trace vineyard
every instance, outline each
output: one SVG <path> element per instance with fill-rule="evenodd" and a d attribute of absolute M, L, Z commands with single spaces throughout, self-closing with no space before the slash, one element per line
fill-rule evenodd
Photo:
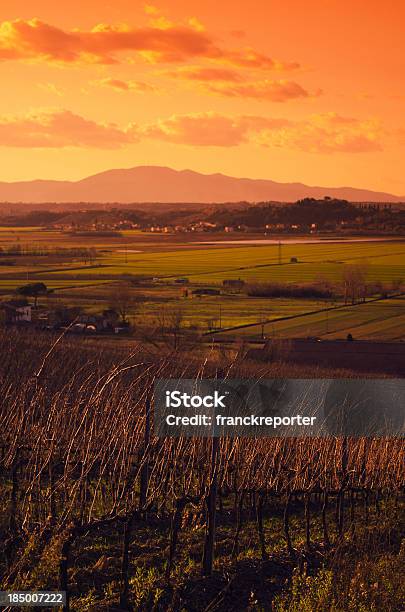
<path fill-rule="evenodd" d="M 200 363 L 190 354 L 152 353 L 140 345 L 129 351 L 101 347 L 71 339 L 2 330 L 1 334 L 0 481 L 1 501 L 0 538 L 3 548 L 0 558 L 1 590 L 59 589 L 67 592 L 66 610 L 181 610 L 185 611 L 244 610 L 401 610 L 400 566 L 405 552 L 401 544 L 404 516 L 403 490 L 405 482 L 404 448 L 402 439 L 331 438 L 293 439 L 234 439 L 156 438 L 152 432 L 153 386 L 155 379 L 187 377 L 278 377 L 339 376 L 341 372 L 309 371 L 278 364 L 255 366 L 238 357 Z"/>

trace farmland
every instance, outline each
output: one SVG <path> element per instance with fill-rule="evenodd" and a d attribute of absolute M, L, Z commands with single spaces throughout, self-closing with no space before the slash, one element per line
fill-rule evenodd
<path fill-rule="evenodd" d="M 257 298 L 246 295 L 245 291 L 233 292 L 221 286 L 226 279 L 240 279 L 247 284 L 267 283 L 304 284 L 324 282 L 340 284 L 346 266 L 361 265 L 367 267 L 367 282 L 400 285 L 405 279 L 405 242 L 400 240 L 352 239 L 345 240 L 310 238 L 268 241 L 248 236 L 245 241 L 232 240 L 224 235 L 210 240 L 188 235 L 156 235 L 135 230 L 125 230 L 117 236 L 101 236 L 96 234 L 86 237 L 60 231 L 29 228 L 0 228 L 1 265 L 0 270 L 0 293 L 10 297 L 18 287 L 30 282 L 43 282 L 53 292 L 42 300 L 42 306 L 48 308 L 58 304 L 77 305 L 92 313 L 107 307 L 117 284 L 127 283 L 133 296 L 132 321 L 136 327 L 153 329 L 158 319 L 175 310 L 180 311 L 184 327 L 204 333 L 256 323 L 256 328 L 244 328 L 228 333 L 229 337 L 258 338 L 263 337 L 313 336 L 336 338 L 351 333 L 357 337 L 399 340 L 404 337 L 405 302 L 401 299 L 378 302 L 324 312 L 325 308 L 343 305 L 341 295 L 333 299 L 305 298 Z M 222 294 L 215 296 L 192 297 L 193 290 L 206 287 L 220 289 Z M 188 279 L 187 292 L 174 282 L 179 277 Z M 302 319 L 285 319 L 290 316 L 314 312 Z"/>
<path fill-rule="evenodd" d="M 399 276 L 405 277 L 405 243 L 395 242 L 344 244 L 345 243 L 296 245 L 282 244 L 281 263 L 278 246 L 251 246 L 247 247 L 229 246 L 224 242 L 221 248 L 209 245 L 179 244 L 161 251 L 162 246 L 157 241 L 155 245 L 140 246 L 140 253 L 131 252 L 128 246 L 127 254 L 123 245 L 108 253 L 102 251 L 111 249 L 111 245 L 101 245 L 96 268 L 91 273 L 108 278 L 127 274 L 138 275 L 150 275 L 165 278 L 187 276 L 193 280 L 211 283 L 219 283 L 230 275 L 236 275 L 244 280 L 254 281 L 285 280 L 292 282 L 303 280 L 313 280 L 318 276 L 323 275 L 331 279 L 340 279 L 342 267 L 345 263 L 366 262 L 370 263 L 370 278 L 377 278 L 382 281 L 395 279 Z M 46 272 L 33 266 L 28 261 L 26 271 L 45 278 L 56 278 L 63 273 L 63 269 Z M 90 273 L 86 265 L 71 271 L 71 278 L 77 278 Z M 293 257 L 297 258 L 297 263 L 290 263 Z"/>
<path fill-rule="evenodd" d="M 130 231 L 114 237 L 82 237 L 28 228 L 1 232 L 0 292 L 4 301 L 18 295 L 15 289 L 31 283 L 43 283 L 47 290 L 38 297 L 37 316 L 73 307 L 94 316 L 123 299 L 133 330 L 126 336 L 94 334 L 74 335 L 49 326 L 0 326 L 0 390 L 4 399 L 0 408 L 0 536 L 4 543 L 0 557 L 0 588 L 9 590 L 43 588 L 67 592 L 66 612 L 152 611 L 181 610 L 185 612 L 249 610 L 282 612 L 300 610 L 401 610 L 403 553 L 403 442 L 397 438 L 223 438 L 214 439 L 155 437 L 152 422 L 154 380 L 161 378 L 357 378 L 356 371 L 315 365 L 296 365 L 277 360 L 267 364 L 245 358 L 245 347 L 265 338 L 347 338 L 401 341 L 405 336 L 405 243 L 400 241 L 316 242 L 235 245 L 224 236 L 220 245 L 180 236 L 160 236 Z M 346 269 L 360 267 L 371 292 L 350 300 L 341 292 Z M 246 281 L 234 287 L 222 283 L 229 279 Z"/>
<path fill-rule="evenodd" d="M 114 235 L 105 235 L 101 232 L 75 233 L 37 227 L 2 227 L 0 231 L 0 292 L 4 299 L 13 297 L 18 288 L 29 283 L 45 283 L 49 293 L 39 299 L 39 307 L 46 311 L 64 306 L 76 306 L 91 314 L 99 313 L 110 306 L 116 292 L 125 284 L 131 298 L 129 317 L 136 335 L 152 335 L 177 313 L 184 333 L 196 334 L 210 342 L 214 334 L 227 341 L 294 337 L 345 338 L 349 334 L 358 339 L 401 340 L 405 338 L 405 301 L 401 293 L 405 292 L 405 241 L 401 239 L 385 239 L 370 237 L 340 238 L 311 236 L 288 239 L 284 237 L 268 239 L 262 236 L 248 234 L 241 239 L 225 234 L 156 234 L 134 230 L 125 230 Z M 244 289 L 236 290 L 223 286 L 224 280 L 239 279 L 246 285 L 331 286 L 331 295 L 259 297 Z M 345 304 L 342 287 L 345 270 L 351 266 L 364 267 L 366 284 L 375 285 L 365 303 Z M 215 289 L 218 295 L 194 295 L 194 290 Z M 175 282 L 178 278 L 187 280 L 186 286 Z"/>
<path fill-rule="evenodd" d="M 301 338 L 314 336 L 325 339 L 333 339 L 342 338 L 349 334 L 358 339 L 401 340 L 405 338 L 405 298 L 401 297 L 344 307 L 336 307 L 329 310 L 322 309 L 311 314 L 291 319 L 282 320 L 284 315 L 269 317 L 270 321 L 264 324 L 240 328 L 236 332 L 249 338 L 258 338 L 263 331 L 267 338 L 283 338 L 292 337 Z M 222 336 L 234 334 L 235 331 L 231 330 Z M 286 313 L 286 317 L 292 316 Z M 317 303 L 312 305 L 316 307 Z"/>

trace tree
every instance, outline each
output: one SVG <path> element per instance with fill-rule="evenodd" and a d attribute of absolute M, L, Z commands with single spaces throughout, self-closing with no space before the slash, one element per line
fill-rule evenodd
<path fill-rule="evenodd" d="M 122 283 L 118 285 L 114 285 L 109 297 L 109 307 L 120 315 L 122 323 L 128 324 L 128 316 L 135 311 L 137 306 L 135 298 L 128 284 Z"/>
<path fill-rule="evenodd" d="M 168 314 L 168 331 L 172 336 L 174 349 L 176 350 L 179 348 L 182 331 L 183 326 L 184 322 L 184 318 L 183 313 L 181 309 L 175 309 Z"/>
<path fill-rule="evenodd" d="M 34 298 L 34 308 L 37 308 L 38 297 L 41 295 L 47 295 L 48 291 L 47 287 L 44 283 L 41 282 L 29 284 L 22 286 L 17 289 L 17 293 L 20 295 Z"/>
<path fill-rule="evenodd" d="M 349 301 L 354 304 L 361 299 L 365 300 L 366 292 L 366 280 L 368 267 L 366 263 L 362 263 L 360 264 L 349 264 L 344 267 L 343 274 L 344 293 L 345 297 L 345 304 Z"/>

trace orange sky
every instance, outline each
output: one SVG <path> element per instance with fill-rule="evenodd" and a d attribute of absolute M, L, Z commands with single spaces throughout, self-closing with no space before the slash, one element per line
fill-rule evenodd
<path fill-rule="evenodd" d="M 167 0 L 148 4 L 131 0 L 2 0 L 0 6 L 0 72 L 3 84 L 0 99 L 0 180 L 21 180 L 37 178 L 76 179 L 109 168 L 151 164 L 290 182 L 294 181 L 331 186 L 352 185 L 405 195 L 403 156 L 405 141 L 405 26 L 405 4 L 400 0 L 277 0 L 251 0 L 247 2 L 208 0 Z"/>

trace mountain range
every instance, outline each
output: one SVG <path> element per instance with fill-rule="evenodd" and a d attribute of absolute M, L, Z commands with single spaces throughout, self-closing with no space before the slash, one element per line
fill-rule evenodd
<path fill-rule="evenodd" d="M 330 187 L 310 186 L 300 183 L 282 183 L 264 179 L 235 178 L 218 173 L 207 175 L 190 170 L 178 171 L 167 167 L 153 166 L 140 166 L 128 169 L 112 169 L 75 181 L 38 180 L 19 182 L 0 182 L 0 201 L 13 203 L 74 202 L 129 203 L 143 202 L 206 203 L 234 202 L 247 201 L 251 202 L 268 201 L 291 202 L 306 197 L 322 198 L 326 196 L 354 201 L 383 202 L 404 202 L 405 198 L 388 193 L 348 187 Z"/>

